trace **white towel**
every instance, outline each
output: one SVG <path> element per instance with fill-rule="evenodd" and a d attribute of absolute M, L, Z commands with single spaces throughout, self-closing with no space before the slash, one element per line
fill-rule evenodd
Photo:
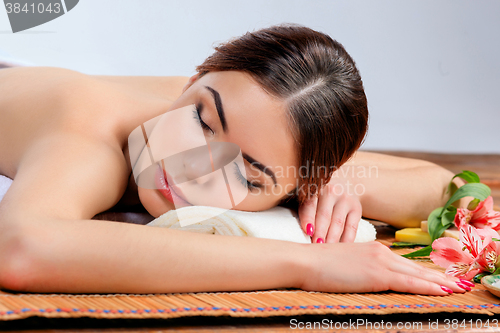
<path fill-rule="evenodd" d="M 301 243 L 311 243 L 311 237 L 304 232 L 301 227 L 297 215 L 288 208 L 280 207 L 275 207 L 265 211 L 257 212 L 251 212 L 231 210 L 226 210 L 218 208 L 202 206 L 191 206 L 181 208 L 183 215 L 183 223 L 184 227 L 181 226 L 177 217 L 176 211 L 169 211 L 147 224 L 148 226 L 163 227 L 188 231 L 211 234 L 246 236 L 291 241 Z M 355 242 L 366 242 L 376 240 L 376 231 L 373 225 L 367 221 L 361 219 L 359 224 Z M 205 216 L 215 216 L 200 222 L 192 223 L 192 221 L 200 221 Z"/>
<path fill-rule="evenodd" d="M 5 194 L 10 187 L 12 183 L 12 179 L 9 178 L 2 175 L 0 175 L 0 200 L 1 202 Z"/>

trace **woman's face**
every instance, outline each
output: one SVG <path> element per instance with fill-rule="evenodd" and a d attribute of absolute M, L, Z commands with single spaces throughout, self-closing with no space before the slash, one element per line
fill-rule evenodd
<path fill-rule="evenodd" d="M 195 76 L 190 80 L 183 93 L 172 105 L 169 111 L 196 104 L 200 112 L 200 125 L 207 142 L 228 142 L 236 144 L 240 148 L 243 158 L 246 180 L 238 174 L 238 170 L 226 173 L 226 177 L 233 177 L 239 181 L 234 183 L 248 193 L 244 199 L 234 207 L 238 210 L 249 211 L 262 211 L 277 205 L 286 195 L 296 187 L 298 164 L 293 136 L 288 122 L 285 103 L 269 95 L 246 73 L 234 71 L 210 72 L 199 78 Z M 157 217 L 176 207 L 160 190 L 138 187 L 138 193 L 142 204 L 152 216 Z M 179 142 L 190 139 L 194 135 L 191 131 L 179 131 Z M 200 203 L 191 202 L 196 206 Z"/>

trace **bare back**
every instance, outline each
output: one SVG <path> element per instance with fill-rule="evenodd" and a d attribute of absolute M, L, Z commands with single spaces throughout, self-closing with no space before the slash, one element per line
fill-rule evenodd
<path fill-rule="evenodd" d="M 166 111 L 174 100 L 179 96 L 186 81 L 185 77 L 126 77 L 90 76 L 66 69 L 47 67 L 26 67 L 0 70 L 0 174 L 13 178 L 14 182 L 0 205 L 1 214 L 14 213 L 18 215 L 70 219 L 87 219 L 114 206 L 126 192 L 131 169 L 125 153 L 128 134 L 143 122 Z"/>

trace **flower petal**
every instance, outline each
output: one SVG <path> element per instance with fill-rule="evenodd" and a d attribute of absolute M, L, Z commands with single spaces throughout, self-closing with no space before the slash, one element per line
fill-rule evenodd
<path fill-rule="evenodd" d="M 493 210 L 494 202 L 493 203 L 493 198 L 491 195 L 484 200 L 484 209 L 485 207 L 486 211 L 490 211 Z"/>
<path fill-rule="evenodd" d="M 471 212 L 475 215 L 480 215 L 485 213 L 493 207 L 492 201 L 492 197 L 490 195 L 489 197 L 479 203 L 475 209 Z M 491 204 L 491 208 L 488 208 L 490 204 Z"/>
<path fill-rule="evenodd" d="M 476 268 L 473 266 L 466 264 L 460 264 L 456 263 L 458 264 L 453 264 L 448 267 L 445 272 L 445 274 L 449 275 L 454 276 L 461 279 L 470 280 L 476 275 L 483 270 L 479 269 L 481 268 Z"/>
<path fill-rule="evenodd" d="M 498 259 L 497 242 L 491 241 L 491 234 L 487 234 L 483 242 L 484 248 L 478 256 L 474 261 L 476 263 L 485 271 L 492 273 L 495 271 L 495 265 Z M 497 232 L 489 228 L 485 228 L 484 231 L 490 230 L 492 234 Z"/>
<path fill-rule="evenodd" d="M 487 225 L 493 229 L 497 231 L 499 231 L 500 229 L 500 212 L 499 212 L 492 210 L 488 212 L 487 219 Z"/>
<path fill-rule="evenodd" d="M 464 246 L 468 249 L 474 259 L 480 254 L 483 249 L 483 243 L 481 238 L 474 227 L 470 225 L 466 225 L 460 229 L 460 240 Z"/>
<path fill-rule="evenodd" d="M 485 247 L 490 243 L 492 238 L 498 238 L 499 236 L 498 232 L 489 227 L 485 227 L 483 228 L 477 228 L 476 231 L 477 233 L 483 241 L 484 247 Z"/>
<path fill-rule="evenodd" d="M 432 243 L 432 247 L 434 251 L 430 253 L 430 259 L 436 264 L 442 267 L 446 268 L 453 264 L 457 263 L 461 263 L 470 264 L 474 259 L 469 253 L 462 250 L 462 246 L 460 242 L 453 238 L 449 237 L 442 237 L 437 239 Z"/>
<path fill-rule="evenodd" d="M 471 218 L 472 214 L 472 212 L 465 208 L 458 208 L 455 217 L 454 222 L 456 227 L 460 229 L 460 228 L 466 224 L 468 224 Z"/>
<path fill-rule="evenodd" d="M 482 271 L 481 269 L 472 269 L 463 277 L 462 278 L 462 279 L 469 280 L 469 281 L 476 275 Z"/>
<path fill-rule="evenodd" d="M 461 278 L 462 277 L 466 275 L 470 270 L 470 265 L 465 263 L 456 263 L 449 265 L 445 272 L 445 274 Z"/>
<path fill-rule="evenodd" d="M 488 214 L 493 208 L 493 198 L 489 195 L 484 201 L 480 202 L 476 208 L 472 212 L 469 224 L 487 224 L 488 222 L 488 217 L 487 219 Z"/>

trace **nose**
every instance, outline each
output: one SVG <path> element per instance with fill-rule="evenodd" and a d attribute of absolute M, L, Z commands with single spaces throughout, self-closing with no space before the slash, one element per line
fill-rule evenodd
<path fill-rule="evenodd" d="M 169 158 L 168 168 L 167 172 L 172 176 L 173 180 L 177 185 L 188 181 L 196 180 L 212 172 L 212 165 L 210 161 L 210 154 L 207 146 L 202 146 L 184 151 Z"/>
<path fill-rule="evenodd" d="M 183 181 L 187 181 L 196 180 L 197 182 L 201 182 L 200 178 L 213 172 L 211 160 L 209 152 L 208 146 L 202 146 L 186 151 L 181 154 L 182 166 L 182 177 Z"/>
<path fill-rule="evenodd" d="M 180 153 L 169 159 L 168 168 L 167 172 L 172 176 L 175 183 L 178 184 L 188 181 L 195 181 L 199 184 L 204 184 L 211 180 L 210 174 L 215 174 L 217 170 L 221 169 L 231 163 L 238 154 L 239 150 L 238 146 L 232 143 L 222 142 L 212 142 L 208 145 L 197 147 Z"/>

